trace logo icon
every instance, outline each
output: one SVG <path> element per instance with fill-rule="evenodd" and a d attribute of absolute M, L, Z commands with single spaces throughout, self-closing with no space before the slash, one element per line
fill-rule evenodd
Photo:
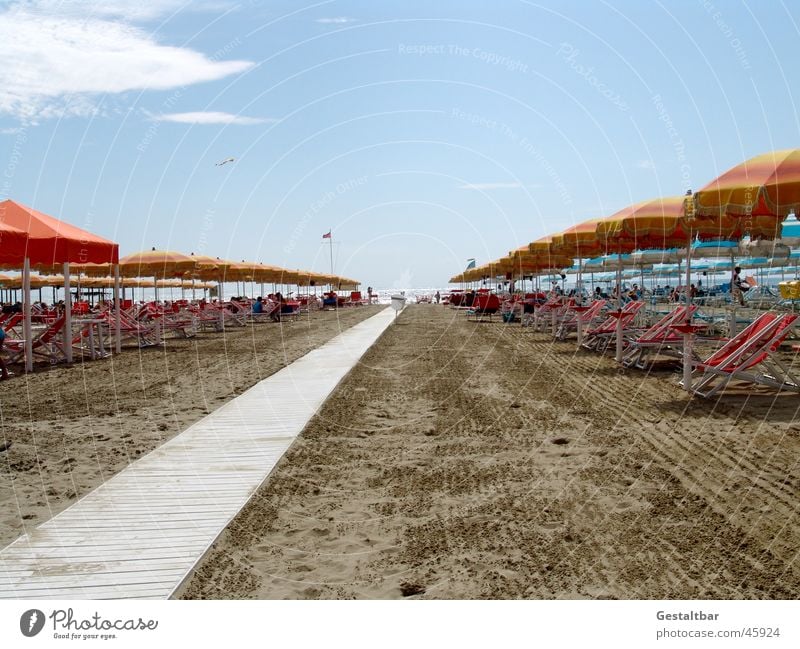
<path fill-rule="evenodd" d="M 20 619 L 20 629 L 23 635 L 30 637 L 36 636 L 42 629 L 45 623 L 45 616 L 43 612 L 37 609 L 31 609 L 24 612 Z"/>

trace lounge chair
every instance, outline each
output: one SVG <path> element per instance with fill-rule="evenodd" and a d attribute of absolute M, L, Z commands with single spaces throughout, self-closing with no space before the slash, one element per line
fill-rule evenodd
<path fill-rule="evenodd" d="M 578 313 L 569 306 L 566 314 L 561 320 L 555 335 L 555 338 L 559 340 L 566 340 L 567 336 L 572 332 L 577 332 Z M 586 311 L 581 314 L 581 324 L 584 331 L 592 327 L 606 305 L 606 300 L 594 300 Z"/>
<path fill-rule="evenodd" d="M 44 358 L 53 363 L 58 362 L 59 358 L 59 350 L 64 345 L 59 345 L 58 342 L 65 324 L 65 318 L 62 314 L 62 316 L 37 335 L 32 341 L 32 350 L 34 357 Z M 11 354 L 7 362 L 14 363 L 18 363 L 23 361 L 25 357 L 25 341 L 21 339 L 13 339 L 5 338 L 4 348 Z M 75 342 L 80 342 L 80 338 Z"/>
<path fill-rule="evenodd" d="M 793 314 L 779 314 L 767 311 L 741 332 L 732 338 L 705 361 L 693 362 L 692 384 L 689 391 L 703 397 L 711 397 L 726 387 L 733 381 L 738 381 L 769 386 L 782 390 L 800 392 L 800 382 L 774 354 L 793 328 L 798 316 Z"/>
<path fill-rule="evenodd" d="M 481 322 L 488 318 L 491 321 L 492 316 L 500 310 L 501 306 L 499 296 L 493 293 L 478 293 L 475 298 L 471 309 L 467 311 L 467 318 L 473 317 L 476 322 Z"/>
<path fill-rule="evenodd" d="M 612 340 L 614 340 L 617 334 L 617 319 L 620 321 L 623 335 L 627 334 L 630 335 L 631 326 L 635 318 L 639 311 L 644 305 L 644 301 L 631 301 L 624 305 L 619 315 L 609 316 L 598 325 L 586 331 L 584 337 L 582 345 L 583 347 L 604 353 L 608 348 Z"/>
<path fill-rule="evenodd" d="M 626 349 L 621 362 L 624 366 L 644 369 L 646 365 L 646 357 L 653 353 L 681 357 L 681 352 L 679 348 L 683 343 L 683 335 L 671 327 L 674 325 L 682 323 L 691 319 L 697 309 L 696 305 L 687 306 L 681 305 L 666 314 L 645 331 L 638 332 L 627 341 Z"/>

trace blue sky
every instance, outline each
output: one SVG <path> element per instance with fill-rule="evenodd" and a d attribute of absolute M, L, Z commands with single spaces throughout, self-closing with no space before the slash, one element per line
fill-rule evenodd
<path fill-rule="evenodd" d="M 9 54 L 0 71 L 0 193 L 120 242 L 123 255 L 153 246 L 328 272 L 330 262 L 321 235 L 333 228 L 337 272 L 377 287 L 441 286 L 473 256 L 481 263 L 582 220 L 610 214 L 635 201 L 697 189 L 742 160 L 770 150 L 798 147 L 800 124 L 794 93 L 800 84 L 796 55 L 800 9 L 789 3 L 681 0 L 671 2 L 623 1 L 383 2 L 135 1 L 30 0 L 0 3 L 0 33 Z"/>

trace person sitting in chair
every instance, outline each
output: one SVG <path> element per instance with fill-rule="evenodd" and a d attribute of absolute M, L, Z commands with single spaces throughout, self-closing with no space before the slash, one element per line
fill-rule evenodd
<path fill-rule="evenodd" d="M 281 313 L 285 303 L 285 299 L 280 292 L 277 292 L 274 297 L 277 304 L 274 309 L 270 313 L 270 319 L 274 322 L 279 322 L 281 318 Z"/>
<path fill-rule="evenodd" d="M 259 314 L 263 313 L 263 299 L 260 295 L 253 304 L 252 307 L 252 314 Z"/>
<path fill-rule="evenodd" d="M 745 306 L 744 297 L 743 292 L 749 288 L 743 281 L 741 277 L 741 267 L 735 266 L 731 284 L 731 291 L 733 299 L 737 300 L 741 306 Z"/>

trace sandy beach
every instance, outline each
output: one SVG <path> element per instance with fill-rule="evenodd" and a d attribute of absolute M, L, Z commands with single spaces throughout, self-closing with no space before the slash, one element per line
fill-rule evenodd
<path fill-rule="evenodd" d="M 515 325 L 468 322 L 461 313 L 435 305 L 409 307 L 341 384 L 241 513 L 234 519 L 182 590 L 183 598 L 711 598 L 797 598 L 800 594 L 800 527 L 798 521 L 800 427 L 796 422 L 797 396 L 769 393 L 729 394 L 714 402 L 688 398 L 678 387 L 674 369 L 648 373 L 620 369 L 613 360 Z M 155 444 L 178 425 L 170 398 L 162 397 L 171 406 L 140 414 L 149 443 Z M 117 429 L 138 427 L 122 403 Z M 186 404 L 204 412 L 205 404 L 197 394 Z M 48 460 L 50 476 L 64 470 L 55 458 Z M 223 400 L 237 390 L 226 377 Z M 171 385 L 166 379 L 151 389 L 164 391 Z M 81 387 L 79 407 L 86 409 L 86 392 Z M 53 431 L 54 439 L 71 439 L 66 433 Z M 93 443 L 86 430 L 79 444 Z M 163 419 L 168 431 L 152 430 Z M 46 428 L 39 421 L 27 434 Z M 83 454 L 97 464 L 97 452 Z M 59 489 L 75 489 L 65 480 Z"/>
<path fill-rule="evenodd" d="M 0 449 L 0 523 L 0 548 L 48 519 L 146 453 L 261 380 L 337 335 L 341 331 L 376 313 L 381 307 L 361 307 L 336 311 L 314 312 L 293 322 L 260 323 L 243 328 L 228 328 L 224 333 L 201 333 L 190 339 L 170 339 L 163 348 L 126 348 L 121 355 L 72 367 L 58 366 L 4 382 L 0 391 Z"/>

